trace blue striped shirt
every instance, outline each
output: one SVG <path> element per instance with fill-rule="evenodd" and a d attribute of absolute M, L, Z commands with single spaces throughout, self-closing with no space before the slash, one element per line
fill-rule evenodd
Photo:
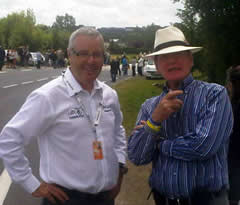
<path fill-rule="evenodd" d="M 221 85 L 194 80 L 191 74 L 183 81 L 181 88 L 185 93 L 178 97 L 183 100 L 183 105 L 180 111 L 173 114 L 166 120 L 162 122 L 162 127 L 158 135 L 153 134 L 144 128 L 139 129 L 133 132 L 129 139 L 128 146 L 128 156 L 130 161 L 137 165 L 143 165 L 152 162 L 152 172 L 149 181 L 151 187 L 167 197 L 171 198 L 188 197 L 196 190 L 217 191 L 224 187 L 229 187 L 228 176 L 227 155 L 229 140 L 229 135 L 231 134 L 233 123 L 231 104 L 225 88 Z M 166 86 L 160 96 L 154 97 L 147 100 L 143 103 L 137 119 L 136 125 L 140 124 L 141 120 L 151 120 L 151 115 L 155 108 L 168 91 Z M 164 140 L 158 138 L 158 136 L 164 137 Z"/>

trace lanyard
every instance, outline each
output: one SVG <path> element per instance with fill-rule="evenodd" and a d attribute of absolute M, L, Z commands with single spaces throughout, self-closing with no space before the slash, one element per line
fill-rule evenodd
<path fill-rule="evenodd" d="M 92 120 L 89 113 L 87 112 L 86 108 L 82 102 L 79 95 L 75 95 L 76 98 L 82 109 L 82 110 L 86 116 L 93 129 L 93 130 L 96 134 L 96 129 L 99 124 L 100 118 L 102 113 L 103 107 L 102 102 L 99 103 L 97 110 L 96 117 L 94 121 L 94 123 Z"/>
<path fill-rule="evenodd" d="M 92 120 L 89 113 L 87 112 L 86 108 L 82 102 L 82 100 L 81 100 L 79 95 L 76 93 L 74 96 L 78 102 L 82 110 L 87 118 L 88 121 L 91 125 L 94 132 L 95 133 L 96 133 L 96 129 L 99 124 L 100 118 L 102 113 L 103 107 L 103 102 L 102 104 L 103 99 L 99 104 L 97 110 L 96 117 L 94 121 L 94 123 Z M 65 79 L 64 73 L 63 72 L 62 77 L 64 82 L 67 87 L 67 85 L 73 90 L 74 90 L 72 86 L 69 81 Z"/>

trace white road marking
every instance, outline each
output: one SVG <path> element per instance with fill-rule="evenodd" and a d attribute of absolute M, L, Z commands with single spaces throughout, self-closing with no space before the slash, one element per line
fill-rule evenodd
<path fill-rule="evenodd" d="M 0 71 L 0 75 L 2 73 L 8 73 L 5 71 Z"/>
<path fill-rule="evenodd" d="M 55 79 L 56 78 L 60 76 L 52 76 L 51 78 Z"/>
<path fill-rule="evenodd" d="M 33 81 L 28 81 L 20 83 L 24 85 L 25 84 L 29 84 L 35 82 Z"/>
<path fill-rule="evenodd" d="M 43 78 L 41 79 L 36 80 L 39 81 L 37 82 L 48 80 L 48 78 Z"/>
<path fill-rule="evenodd" d="M 6 170 L 5 168 L 0 177 L 0 205 L 3 205 L 3 203 L 5 199 L 9 189 L 12 182 L 10 177 L 9 176 L 7 171 Z"/>
<path fill-rule="evenodd" d="M 18 84 L 13 84 L 11 85 L 5 86 L 2 88 L 8 88 L 18 86 Z"/>
<path fill-rule="evenodd" d="M 32 71 L 32 69 L 23 69 L 20 71 Z"/>

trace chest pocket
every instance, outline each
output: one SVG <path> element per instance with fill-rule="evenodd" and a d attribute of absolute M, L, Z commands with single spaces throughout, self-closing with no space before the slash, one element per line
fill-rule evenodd
<path fill-rule="evenodd" d="M 103 126 L 109 127 L 114 125 L 115 120 L 115 116 L 113 110 L 112 111 L 111 107 L 104 107 L 102 113 L 102 115 L 100 121 Z"/>

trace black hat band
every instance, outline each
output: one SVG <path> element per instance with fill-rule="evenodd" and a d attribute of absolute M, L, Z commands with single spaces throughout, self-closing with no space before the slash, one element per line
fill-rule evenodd
<path fill-rule="evenodd" d="M 178 46 L 189 46 L 186 42 L 180 41 L 168 41 L 170 42 L 163 43 L 159 45 L 155 48 L 154 47 L 154 52 L 156 52 L 169 47 Z"/>

